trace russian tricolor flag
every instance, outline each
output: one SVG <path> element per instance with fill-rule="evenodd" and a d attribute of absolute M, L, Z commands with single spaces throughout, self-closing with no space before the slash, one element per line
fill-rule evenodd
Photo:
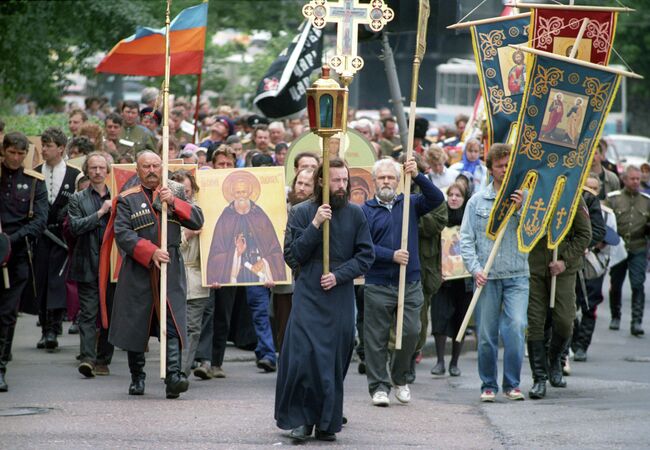
<path fill-rule="evenodd" d="M 158 29 L 139 27 L 135 34 L 119 42 L 97 66 L 96 72 L 130 75 L 153 76 L 163 76 L 165 71 L 165 27 Z M 200 74 L 202 70 L 206 34 L 208 2 L 182 10 L 170 24 L 171 75 Z"/>

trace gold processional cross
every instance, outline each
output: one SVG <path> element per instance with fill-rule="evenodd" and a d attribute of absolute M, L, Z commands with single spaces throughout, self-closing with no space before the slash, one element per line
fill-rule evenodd
<path fill-rule="evenodd" d="M 302 8 L 303 14 L 312 24 L 316 28 L 323 29 L 327 23 L 337 23 L 337 41 L 336 54 L 329 59 L 328 64 L 340 75 L 351 77 L 364 66 L 364 60 L 357 55 L 358 25 L 367 24 L 373 32 L 379 32 L 390 21 L 395 17 L 392 9 L 385 5 L 383 0 L 373 0 L 368 4 L 359 4 L 358 0 L 343 0 L 335 2 L 329 2 L 325 0 L 312 0 Z"/>

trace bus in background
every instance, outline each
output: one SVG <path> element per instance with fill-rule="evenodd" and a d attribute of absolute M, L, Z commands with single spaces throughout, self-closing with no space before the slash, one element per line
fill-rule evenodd
<path fill-rule="evenodd" d="M 438 65 L 436 69 L 436 106 L 439 123 L 454 123 L 454 117 L 461 113 L 471 117 L 479 88 L 479 83 L 475 61 L 453 58 L 446 63 Z M 604 126 L 603 135 L 614 134 L 625 134 L 627 130 L 627 81 L 625 77 L 621 77 L 620 87 Z M 610 65 L 616 69 L 627 70 L 622 65 Z"/>
<path fill-rule="evenodd" d="M 447 63 L 439 64 L 436 68 L 436 107 L 438 115 L 438 122 L 444 124 L 453 124 L 456 116 L 460 114 L 471 116 L 472 114 L 476 97 L 479 91 L 479 82 L 476 70 L 476 65 L 474 61 L 456 58 L 452 58 Z"/>

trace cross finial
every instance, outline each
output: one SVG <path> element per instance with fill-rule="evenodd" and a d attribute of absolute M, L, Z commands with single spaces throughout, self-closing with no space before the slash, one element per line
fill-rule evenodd
<path fill-rule="evenodd" d="M 359 4 L 358 0 L 342 0 L 335 2 L 329 2 L 325 0 L 312 0 L 307 4 L 303 6 L 303 15 L 312 23 L 315 28 L 323 28 L 328 23 L 337 23 L 337 45 L 336 54 L 329 59 L 329 65 L 338 73 L 342 75 L 351 76 L 363 67 L 363 59 L 357 55 L 358 26 L 362 24 L 368 24 L 371 29 L 376 32 L 381 30 L 386 24 L 394 18 L 394 13 L 392 9 L 385 5 L 383 0 L 374 0 L 369 4 Z"/>

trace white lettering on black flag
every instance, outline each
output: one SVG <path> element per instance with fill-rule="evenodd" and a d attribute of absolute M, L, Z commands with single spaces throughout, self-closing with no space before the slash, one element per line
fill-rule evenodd
<path fill-rule="evenodd" d="M 306 90 L 310 85 L 310 76 L 313 70 L 320 66 L 322 55 L 322 30 L 313 28 L 309 22 L 303 22 L 299 33 L 287 48 L 283 50 L 270 67 L 258 85 L 254 103 L 267 118 L 283 118 L 300 112 L 306 108 Z"/>

